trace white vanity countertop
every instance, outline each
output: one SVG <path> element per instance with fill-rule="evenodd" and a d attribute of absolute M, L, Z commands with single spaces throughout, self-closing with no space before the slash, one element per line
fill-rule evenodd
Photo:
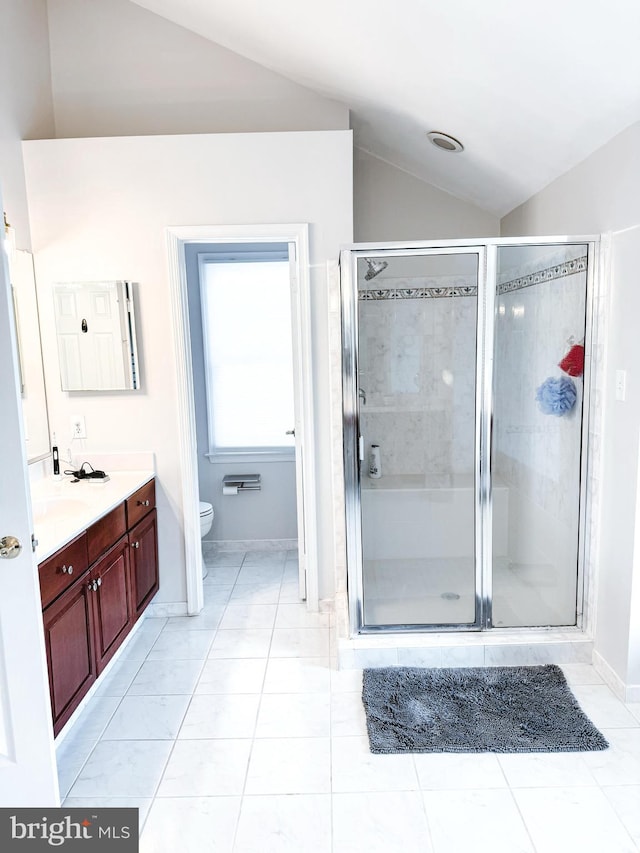
<path fill-rule="evenodd" d="M 39 563 L 48 557 L 132 494 L 156 475 L 150 470 L 110 472 L 110 480 L 106 483 L 92 483 L 89 479 L 73 483 L 70 476 L 64 476 L 59 482 L 50 477 L 39 480 L 32 484 L 31 491 L 35 537 L 38 541 L 36 555 Z"/>

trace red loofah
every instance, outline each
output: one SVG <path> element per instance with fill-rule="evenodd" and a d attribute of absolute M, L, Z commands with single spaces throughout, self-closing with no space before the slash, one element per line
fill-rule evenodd
<path fill-rule="evenodd" d="M 580 344 L 573 345 L 558 365 L 566 374 L 572 377 L 577 377 L 583 375 L 584 365 L 584 346 Z"/>

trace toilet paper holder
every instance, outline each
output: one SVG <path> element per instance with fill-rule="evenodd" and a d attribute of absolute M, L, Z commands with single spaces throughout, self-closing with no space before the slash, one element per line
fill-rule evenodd
<path fill-rule="evenodd" d="M 223 490 L 223 495 L 235 495 L 242 491 L 252 491 L 261 489 L 261 474 L 241 474 L 239 475 L 225 475 L 222 482 Z"/>

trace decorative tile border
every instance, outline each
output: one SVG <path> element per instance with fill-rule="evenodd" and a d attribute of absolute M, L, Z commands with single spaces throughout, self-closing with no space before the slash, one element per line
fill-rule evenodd
<path fill-rule="evenodd" d="M 570 260 L 564 262 L 506 282 L 498 283 L 497 288 L 498 296 L 538 284 L 569 276 L 587 270 L 587 255 Z"/>
<path fill-rule="evenodd" d="M 476 285 L 468 284 L 458 284 L 454 285 L 414 287 L 394 287 L 374 289 L 363 289 L 358 291 L 358 301 L 370 301 L 441 298 L 477 296 L 478 289 Z M 509 281 L 497 283 L 497 294 L 501 295 L 582 272 L 587 272 L 587 254 L 517 278 Z"/>
<path fill-rule="evenodd" d="M 441 298 L 468 296 L 477 296 L 477 285 L 464 285 L 462 286 L 434 287 L 402 288 L 394 288 L 359 291 L 358 297 L 360 301 L 410 299 Z"/>

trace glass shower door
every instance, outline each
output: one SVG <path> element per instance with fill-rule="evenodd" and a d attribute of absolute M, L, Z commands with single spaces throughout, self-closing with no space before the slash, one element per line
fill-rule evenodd
<path fill-rule="evenodd" d="M 575 625 L 577 620 L 582 435 L 587 291 L 587 244 L 555 245 L 515 245 L 498 247 L 494 346 L 492 471 L 493 485 L 493 585 L 492 626 L 500 627 Z"/>
<path fill-rule="evenodd" d="M 478 374 L 477 357 L 479 252 L 455 248 L 404 253 L 389 251 L 357 259 L 357 423 L 362 457 L 359 468 L 362 569 L 362 619 L 365 629 L 386 626 L 476 626 L 479 622 L 479 585 L 476 572 L 476 538 L 477 392 Z"/>

